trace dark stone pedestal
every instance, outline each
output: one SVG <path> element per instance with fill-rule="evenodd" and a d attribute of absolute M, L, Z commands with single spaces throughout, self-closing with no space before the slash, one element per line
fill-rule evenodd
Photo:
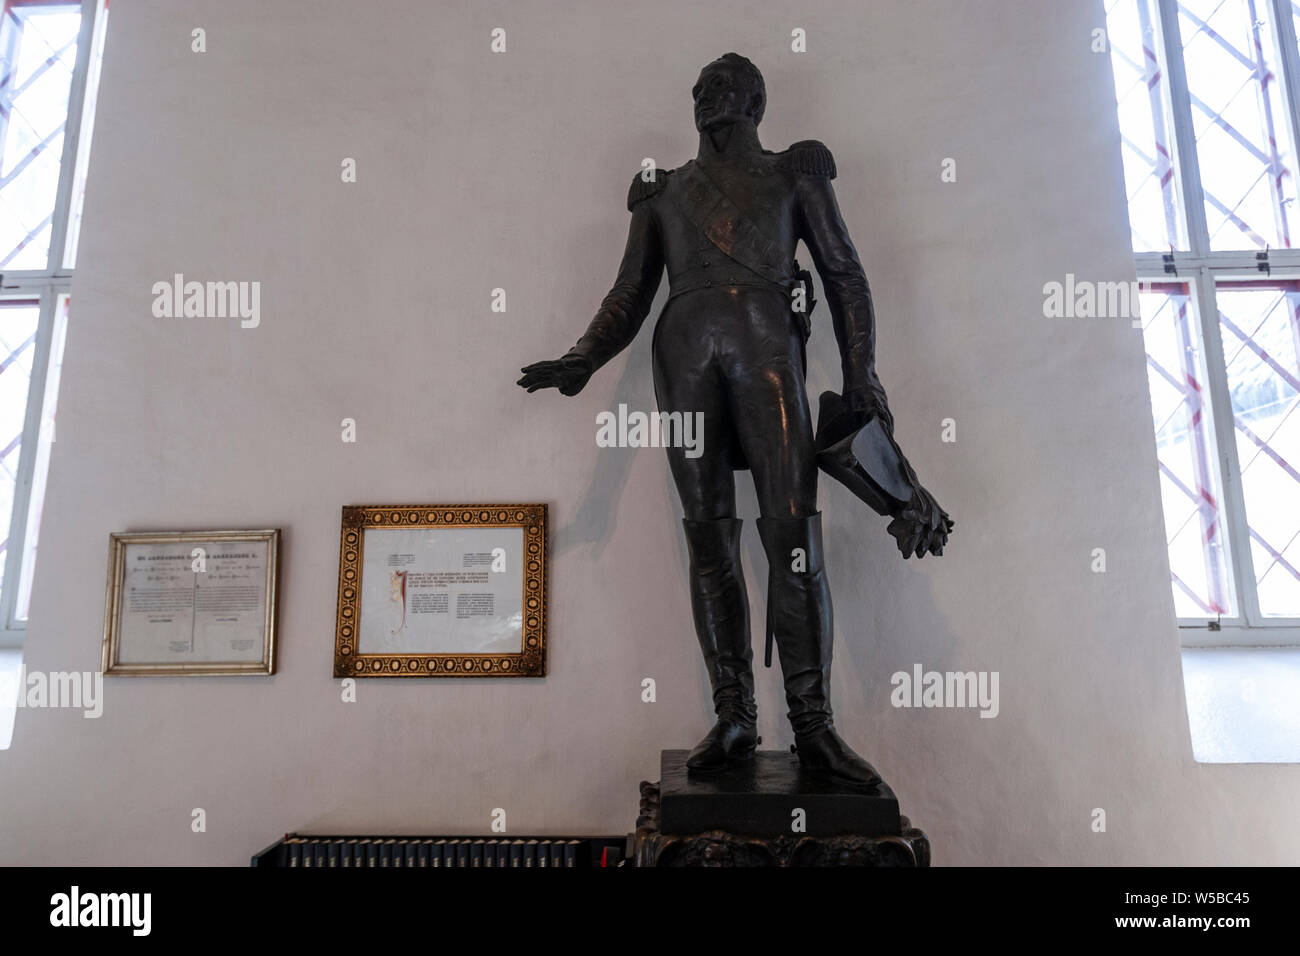
<path fill-rule="evenodd" d="M 929 866 L 929 840 L 899 813 L 897 799 L 885 783 L 869 789 L 853 789 L 804 774 L 794 754 L 760 750 L 752 763 L 711 775 L 687 774 L 685 750 L 662 752 L 660 783 L 641 783 L 641 810 L 631 844 L 635 866 Z"/>
<path fill-rule="evenodd" d="M 862 836 L 900 835 L 901 820 L 897 798 L 883 781 L 873 788 L 856 790 L 802 773 L 798 758 L 789 752 L 759 751 L 752 762 L 707 775 L 687 771 L 685 750 L 666 750 L 661 753 L 660 828 L 664 834 L 691 834 L 717 829 L 744 835 L 761 836 L 790 833 L 795 809 L 803 810 L 805 836 L 857 835 Z"/>

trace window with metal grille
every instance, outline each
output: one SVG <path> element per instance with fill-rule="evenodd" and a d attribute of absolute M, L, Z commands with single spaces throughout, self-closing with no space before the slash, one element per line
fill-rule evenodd
<path fill-rule="evenodd" d="M 1144 283 L 1141 310 L 1175 607 L 1186 644 L 1300 644 L 1300 210 L 1297 206 L 1297 144 L 1300 140 L 1300 2 L 1296 0 L 1106 0 L 1107 30 L 1117 98 L 1131 232 L 1138 277 Z"/>
<path fill-rule="evenodd" d="M 106 13 L 106 0 L 4 0 L 0 26 L 0 563 L 0 647 L 20 645 L 25 627 L 54 421 L 59 375 L 79 226 Z"/>

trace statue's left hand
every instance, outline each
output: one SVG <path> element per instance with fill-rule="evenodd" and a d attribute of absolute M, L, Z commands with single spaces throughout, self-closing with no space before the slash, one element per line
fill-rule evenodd
<path fill-rule="evenodd" d="M 915 480 L 915 474 L 911 473 L 914 489 L 911 500 L 890 523 L 887 530 L 895 538 L 900 551 L 905 559 L 915 554 L 918 559 L 923 558 L 927 552 L 937 556 L 941 555 L 955 523 L 939 505 L 933 495 Z M 912 472 L 909 465 L 907 471 Z"/>
<path fill-rule="evenodd" d="M 558 360 L 551 360 L 534 363 L 521 368 L 522 376 L 516 383 L 531 393 L 544 388 L 556 388 L 566 396 L 575 396 L 583 389 L 593 373 L 591 362 L 581 355 L 569 354 Z"/>

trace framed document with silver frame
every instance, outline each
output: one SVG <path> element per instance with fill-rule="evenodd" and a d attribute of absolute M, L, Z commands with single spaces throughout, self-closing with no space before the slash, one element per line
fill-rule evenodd
<path fill-rule="evenodd" d="M 455 504 L 427 505 L 345 506 L 342 515 L 334 677 L 540 677 L 545 675 L 547 592 L 548 513 L 546 504 Z"/>
<path fill-rule="evenodd" d="M 106 676 L 268 675 L 274 673 L 280 529 L 239 531 L 113 533 L 110 537 L 110 554 L 101 669 Z"/>

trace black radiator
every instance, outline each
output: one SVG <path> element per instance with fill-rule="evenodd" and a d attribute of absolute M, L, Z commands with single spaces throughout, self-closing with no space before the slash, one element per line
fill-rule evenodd
<path fill-rule="evenodd" d="M 522 837 L 518 838 L 467 836 L 428 837 L 347 836 L 290 834 L 252 857 L 251 866 L 258 867 L 348 868 L 447 867 L 482 868 L 486 867 L 551 869 L 619 866 L 624 858 L 627 837 Z"/>

